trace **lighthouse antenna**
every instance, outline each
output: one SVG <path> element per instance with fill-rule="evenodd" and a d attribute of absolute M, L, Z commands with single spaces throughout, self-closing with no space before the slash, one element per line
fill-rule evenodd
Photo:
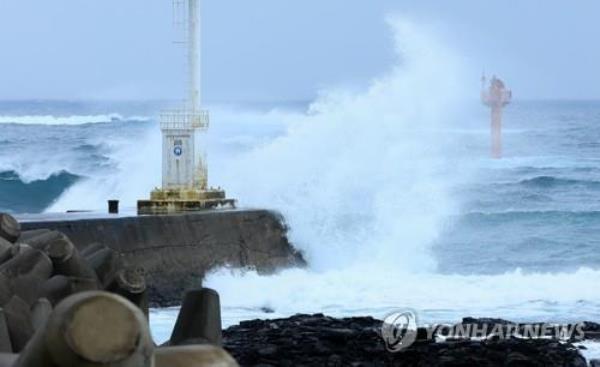
<path fill-rule="evenodd" d="M 200 7 L 199 0 L 189 0 L 188 19 L 188 84 L 188 102 L 190 111 L 193 112 L 200 110 L 200 100 L 201 96 L 200 91 L 200 61 L 199 48 L 200 14 Z"/>

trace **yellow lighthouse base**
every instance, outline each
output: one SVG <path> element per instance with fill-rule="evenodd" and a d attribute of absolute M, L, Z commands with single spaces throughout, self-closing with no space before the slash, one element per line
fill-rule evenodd
<path fill-rule="evenodd" d="M 220 208 L 235 208 L 236 202 L 234 199 L 228 199 L 224 190 L 216 189 L 201 190 L 193 189 L 156 189 L 151 192 L 150 200 L 140 200 L 137 204 L 138 215 L 164 214 L 178 213 L 199 211 Z"/>

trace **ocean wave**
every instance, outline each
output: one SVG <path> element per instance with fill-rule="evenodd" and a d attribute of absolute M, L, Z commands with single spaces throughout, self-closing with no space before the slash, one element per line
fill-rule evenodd
<path fill-rule="evenodd" d="M 471 222 L 471 221 L 479 223 L 482 221 L 491 222 L 520 221 L 534 220 L 542 222 L 545 221 L 553 221 L 566 222 L 576 220 L 581 220 L 600 219 L 600 211 L 592 210 L 573 211 L 563 210 L 525 210 L 523 211 L 481 212 L 471 212 L 461 215 L 462 219 Z"/>
<path fill-rule="evenodd" d="M 123 116 L 116 113 L 111 114 L 89 115 L 55 116 L 51 115 L 34 115 L 12 116 L 0 116 L 0 124 L 12 124 L 35 125 L 79 125 L 117 122 L 121 121 L 136 122 L 146 122 L 151 120 L 151 117 L 139 116 Z"/>
<path fill-rule="evenodd" d="M 500 160 L 481 159 L 479 163 L 482 169 L 505 170 L 531 170 L 535 171 L 540 170 L 571 170 L 595 168 L 600 164 L 600 159 L 594 157 L 575 157 L 560 155 L 542 155 L 522 156 L 507 156 Z"/>
<path fill-rule="evenodd" d="M 85 143 L 77 146 L 72 149 L 75 151 L 85 153 L 95 153 L 97 152 L 105 149 L 105 145 L 103 144 L 95 144 Z"/>
<path fill-rule="evenodd" d="M 6 211 L 18 213 L 37 213 L 42 211 L 59 198 L 62 193 L 83 177 L 65 171 L 55 172 L 46 178 L 28 182 L 24 181 L 17 172 L 11 170 L 9 171 L 0 171 L 0 211 Z"/>
<path fill-rule="evenodd" d="M 516 167 L 514 170 L 515 173 L 522 174 L 532 174 L 544 172 L 568 171 L 580 173 L 588 173 L 599 172 L 600 170 L 597 166 L 591 164 L 589 165 L 577 165 L 570 167 L 539 166 L 538 167 L 532 166 L 528 166 Z M 539 176 L 544 176 L 543 174 Z"/>
<path fill-rule="evenodd" d="M 596 188 L 600 188 L 600 182 L 593 180 L 570 179 L 552 176 L 537 176 L 537 177 L 526 179 L 519 181 L 519 184 L 524 186 L 542 188 L 549 188 L 569 186 L 577 185 L 591 187 Z"/>
<path fill-rule="evenodd" d="M 600 279 L 600 271 L 585 267 L 569 272 L 526 272 L 519 269 L 495 275 L 466 275 L 433 273 L 421 274 L 404 273 L 401 269 L 382 269 L 376 266 L 362 269 L 342 269 L 319 273 L 304 269 L 290 269 L 271 276 L 263 276 L 253 272 L 221 270 L 208 274 L 205 285 L 219 290 L 222 298 L 222 314 L 225 327 L 250 319 L 287 317 L 297 313 L 325 312 L 331 316 L 342 317 L 370 315 L 379 318 L 398 308 L 408 308 L 416 310 L 422 323 L 452 323 L 460 321 L 464 316 L 505 318 L 517 322 L 577 322 L 596 319 L 600 300 L 596 293 L 590 291 Z M 157 341 L 167 341 L 177 316 L 177 308 L 152 310 L 150 317 L 153 325 L 153 332 Z M 267 314 L 262 311 L 266 306 L 275 312 Z M 241 295 L 239 289 L 246 290 Z"/>
<path fill-rule="evenodd" d="M 220 291 L 225 318 L 235 317 L 234 311 L 241 314 L 239 319 L 264 318 L 259 309 L 265 306 L 275 310 L 273 317 L 285 316 L 300 312 L 312 313 L 325 310 L 334 316 L 371 315 L 380 318 L 396 308 L 411 308 L 417 310 L 422 322 L 455 322 L 467 315 L 478 317 L 497 317 L 529 322 L 551 320 L 555 322 L 592 320 L 597 314 L 600 298 L 596 293 L 590 291 L 600 279 L 600 271 L 583 267 L 571 272 L 527 272 L 517 269 L 502 274 L 490 275 L 466 275 L 431 273 L 414 274 L 401 268 L 383 268 L 375 264 L 364 264 L 357 268 L 331 270 L 323 273 L 299 269 L 287 270 L 273 276 L 262 276 L 252 272 L 241 273 L 224 270 L 208 275 L 205 284 Z M 246 311 L 248 307 L 256 308 L 256 312 Z M 245 289 L 242 296 L 238 289 Z"/>

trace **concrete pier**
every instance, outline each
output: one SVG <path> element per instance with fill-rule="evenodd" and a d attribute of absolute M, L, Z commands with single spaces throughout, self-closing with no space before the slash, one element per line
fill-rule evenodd
<path fill-rule="evenodd" d="M 263 273 L 270 273 L 280 268 L 305 265 L 302 255 L 292 247 L 287 238 L 287 229 L 280 214 L 266 210 L 217 210 L 185 214 L 156 216 L 108 217 L 99 218 L 71 219 L 68 215 L 48 220 L 35 220 L 21 221 L 23 232 L 45 228 L 63 232 L 81 250 L 98 243 L 108 246 L 118 252 L 127 263 L 145 272 L 152 305 L 165 306 L 180 303 L 185 290 L 199 287 L 206 272 L 219 267 L 251 268 Z"/>

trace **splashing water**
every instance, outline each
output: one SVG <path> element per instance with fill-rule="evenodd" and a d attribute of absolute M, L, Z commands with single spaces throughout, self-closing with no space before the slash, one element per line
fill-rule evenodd
<path fill-rule="evenodd" d="M 385 75 L 375 80 L 365 92 L 355 93 L 342 90 L 326 91 L 311 106 L 308 113 L 288 116 L 286 133 L 266 144 L 260 145 L 231 161 L 222 162 L 222 169 L 216 171 L 216 181 L 225 182 L 230 194 L 241 199 L 243 205 L 273 208 L 283 213 L 289 225 L 291 241 L 303 251 L 311 268 L 289 270 L 267 277 L 251 272 L 220 271 L 209 276 L 205 284 L 220 291 L 224 308 L 225 325 L 250 317 L 266 317 L 258 311 L 265 306 L 276 311 L 268 317 L 289 315 L 298 312 L 324 312 L 335 315 L 370 314 L 409 304 L 397 302 L 408 292 L 413 293 L 411 305 L 420 305 L 432 290 L 418 286 L 421 280 L 434 276 L 436 287 L 445 283 L 445 277 L 434 275 L 436 264 L 430 249 L 450 215 L 457 211 L 457 203 L 450 193 L 451 183 L 457 180 L 456 173 L 449 170 L 451 159 L 447 153 L 455 150 L 458 141 L 446 138 L 444 131 L 460 116 L 458 108 L 465 96 L 459 83 L 462 73 L 457 57 L 442 44 L 411 23 L 400 19 L 390 19 L 389 24 L 394 32 L 399 63 Z M 165 322 L 164 312 L 153 317 L 159 330 Z"/>
<path fill-rule="evenodd" d="M 293 242 L 304 250 L 313 270 L 321 271 L 370 262 L 411 271 L 433 268 L 434 264 L 426 248 L 436 237 L 444 219 L 453 209 L 454 204 L 448 194 L 443 170 L 446 165 L 443 152 L 451 148 L 438 129 L 452 120 L 451 115 L 461 95 L 457 82 L 460 72 L 453 56 L 443 47 L 415 30 L 412 24 L 397 20 L 390 20 L 395 33 L 401 63 L 385 76 L 376 80 L 365 93 L 353 94 L 342 91 L 326 92 L 312 105 L 308 116 L 298 116 L 292 121 L 287 134 L 229 164 L 217 181 L 227 183 L 228 189 L 246 205 L 274 208 L 284 213 L 290 225 Z M 398 250 L 411 254 L 409 258 L 388 256 Z"/>
<path fill-rule="evenodd" d="M 596 316 L 600 300 L 591 290 L 600 277 L 600 271 L 581 269 L 573 273 L 535 274 L 515 270 L 493 275 L 452 275 L 438 272 L 431 248 L 447 226 L 452 226 L 452 216 L 460 211 L 461 203 L 453 187 L 469 180 L 474 163 L 459 158 L 466 136 L 452 133 L 453 125 L 463 118 L 465 94 L 459 82 L 464 79 L 459 58 L 427 31 L 401 19 L 391 19 L 390 24 L 394 32 L 400 63 L 386 75 L 374 81 L 367 91 L 355 94 L 341 91 L 326 92 L 312 105 L 309 116 L 295 116 L 287 134 L 230 163 L 219 175 L 219 181 L 227 182 L 229 189 L 247 205 L 271 207 L 282 211 L 290 224 L 292 242 L 304 251 L 310 263 L 310 269 L 284 271 L 271 277 L 222 270 L 209 276 L 205 284 L 220 290 L 228 323 L 244 318 L 285 316 L 298 312 L 323 312 L 335 315 L 369 314 L 381 317 L 393 308 L 411 307 L 421 311 L 423 320 L 451 322 L 467 315 L 504 317 L 519 320 L 549 319 L 555 321 Z M 262 315 L 259 310 L 264 307 L 275 309 L 275 315 Z M 477 257 L 478 247 L 472 247 L 467 255 Z"/>

